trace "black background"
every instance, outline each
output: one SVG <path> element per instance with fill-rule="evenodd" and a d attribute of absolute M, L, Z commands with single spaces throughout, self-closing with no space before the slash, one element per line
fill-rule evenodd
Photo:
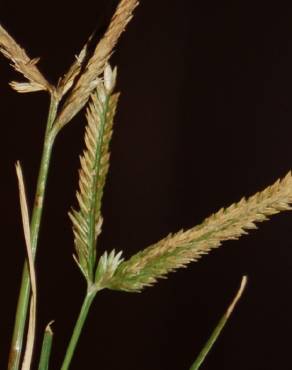
<path fill-rule="evenodd" d="M 112 163 L 105 194 L 103 211 L 105 220 L 100 252 L 106 249 L 122 249 L 127 257 L 163 237 L 170 232 L 193 226 L 220 208 L 263 189 L 292 168 L 291 128 L 292 118 L 292 13 L 290 7 L 283 8 L 280 1 L 271 5 L 245 1 L 201 2 L 190 0 L 142 1 L 127 31 L 122 37 L 112 60 L 119 68 L 118 88 L 122 93 L 112 145 Z M 72 365 L 71 369 L 187 370 L 234 294 L 244 273 L 249 276 L 249 285 L 244 297 L 202 369 L 249 370 L 292 369 L 291 360 L 292 215 L 285 213 L 277 216 L 238 241 L 229 242 L 187 269 L 179 271 L 141 294 L 132 294 L 104 291 L 99 294 L 91 311 Z M 80 113 L 58 137 L 54 150 L 37 259 L 39 297 L 37 353 L 39 348 L 42 332 L 47 322 L 53 319 L 55 334 L 51 368 L 58 370 L 85 291 L 85 284 L 72 259 L 73 239 L 67 212 L 72 205 L 76 205 L 75 193 L 85 119 Z M 42 144 L 48 99 L 45 93 L 20 95 L 8 88 L 8 82 L 18 77 L 2 57 L 0 63 L 0 116 L 1 134 L 0 155 L 1 243 L 0 368 L 5 368 L 20 278 L 25 251 L 20 220 L 14 162 L 20 158 L 23 166 L 29 198 L 32 203 Z M 53 83 L 65 72 L 91 32 L 96 29 L 102 34 L 118 2 L 113 0 L 84 1 L 74 4 L 68 1 L 30 2 L 1 1 L 0 21 L 32 57 L 41 56 L 40 68 Z"/>

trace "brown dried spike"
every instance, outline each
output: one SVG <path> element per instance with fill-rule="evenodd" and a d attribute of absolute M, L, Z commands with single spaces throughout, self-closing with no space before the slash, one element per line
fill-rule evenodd
<path fill-rule="evenodd" d="M 51 92 L 53 89 L 52 87 L 44 77 L 39 70 L 36 65 L 38 58 L 30 59 L 26 53 L 16 42 L 0 24 L 0 52 L 7 58 L 12 61 L 12 64 L 16 71 L 22 74 L 29 82 L 24 83 L 22 82 L 12 82 L 11 85 L 16 91 L 24 93 L 25 92 L 30 92 L 44 90 Z"/>
<path fill-rule="evenodd" d="M 121 0 L 119 4 L 108 28 L 104 36 L 97 45 L 92 57 L 89 59 L 84 72 L 76 84 L 64 105 L 63 109 L 58 116 L 56 122 L 58 129 L 59 129 L 65 125 L 83 108 L 92 92 L 97 86 L 99 77 L 103 72 L 116 44 L 121 34 L 132 17 L 132 13 L 138 4 L 138 0 Z"/>

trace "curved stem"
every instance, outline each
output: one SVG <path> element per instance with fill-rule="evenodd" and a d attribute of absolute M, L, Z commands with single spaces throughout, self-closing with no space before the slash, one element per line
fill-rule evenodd
<path fill-rule="evenodd" d="M 189 370 L 199 370 L 199 369 L 205 360 L 210 351 L 217 340 L 227 322 L 231 315 L 236 305 L 240 299 L 246 287 L 247 281 L 247 277 L 243 275 L 239 289 L 236 294 L 236 295 L 233 299 L 227 310 L 222 317 L 214 330 L 202 349 L 197 358 Z"/>
<path fill-rule="evenodd" d="M 48 117 L 42 156 L 39 173 L 31 222 L 31 244 L 33 257 L 35 257 L 38 241 L 40 225 L 43 211 L 44 198 L 51 155 L 55 136 L 51 135 L 51 128 L 57 112 L 58 102 L 52 94 Z M 18 370 L 22 352 L 24 332 L 27 319 L 29 301 L 30 299 L 30 282 L 28 266 L 25 260 L 22 276 L 22 279 L 18 301 L 15 319 L 13 335 L 11 344 L 9 357 L 8 370 Z"/>
<path fill-rule="evenodd" d="M 88 289 L 87 293 L 84 299 L 79 315 L 75 325 L 71 339 L 68 346 L 64 360 L 62 365 L 61 370 L 67 370 L 69 367 L 75 350 L 81 333 L 83 327 L 85 322 L 91 305 L 93 301 L 98 290 L 97 289 L 93 290 Z"/>

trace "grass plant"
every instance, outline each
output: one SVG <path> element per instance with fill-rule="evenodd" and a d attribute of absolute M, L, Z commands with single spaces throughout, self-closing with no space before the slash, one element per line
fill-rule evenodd
<path fill-rule="evenodd" d="M 80 157 L 79 186 L 76 194 L 78 206 L 69 211 L 73 231 L 75 252 L 74 259 L 87 285 L 83 303 L 65 354 L 61 370 L 65 370 L 69 368 L 91 305 L 99 291 L 106 289 L 137 293 L 156 283 L 158 279 L 166 277 L 168 273 L 187 266 L 191 262 L 196 261 L 227 240 L 237 239 L 251 230 L 257 228 L 257 224 L 282 211 L 291 210 L 292 198 L 292 177 L 290 171 L 285 177 L 252 196 L 220 210 L 189 230 L 183 230 L 171 234 L 127 259 L 123 259 L 123 252 L 114 250 L 99 253 L 98 242 L 103 226 L 102 206 L 103 194 L 110 163 L 110 146 L 119 96 L 115 89 L 118 69 L 110 67 L 110 58 L 114 50 L 115 45 L 131 19 L 138 4 L 138 0 L 121 0 L 103 37 L 93 46 L 94 38 L 91 36 L 66 74 L 60 78 L 56 86 L 51 85 L 37 67 L 38 59 L 32 59 L 0 24 L 0 50 L 17 72 L 23 75 L 24 81 L 11 81 L 11 87 L 21 94 L 45 90 L 49 94 L 50 102 L 42 155 L 34 203 L 31 216 L 29 215 L 21 166 L 17 162 L 16 167 L 19 189 L 20 203 L 27 256 L 24 265 L 9 359 L 8 370 L 27 370 L 32 368 L 34 360 L 34 345 L 36 332 L 36 315 L 37 295 L 35 269 L 40 227 L 44 205 L 48 173 L 55 140 L 61 130 L 85 107 L 87 121 L 84 138 L 84 151 Z M 244 277 L 239 290 L 234 299 L 190 369 L 194 370 L 199 369 L 229 318 L 246 285 L 246 277 Z M 38 370 L 48 370 L 53 336 L 49 323 L 44 334 Z"/>

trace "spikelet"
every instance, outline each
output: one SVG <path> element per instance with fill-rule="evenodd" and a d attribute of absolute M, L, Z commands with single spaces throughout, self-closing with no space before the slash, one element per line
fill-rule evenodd
<path fill-rule="evenodd" d="M 109 254 L 106 250 L 103 255 L 100 258 L 97 267 L 95 275 L 95 284 L 100 288 L 98 289 L 103 289 L 112 278 L 116 270 L 123 260 L 121 257 L 122 255 L 122 251 L 121 251 L 117 253 L 113 249 Z"/>
<path fill-rule="evenodd" d="M 169 272 L 181 267 L 185 267 L 189 262 L 198 260 L 202 255 L 207 254 L 210 250 L 220 246 L 222 242 L 226 240 L 237 239 L 242 235 L 246 234 L 248 229 L 256 229 L 256 223 L 267 220 L 269 216 L 285 210 L 290 210 L 292 201 L 292 179 L 290 171 L 283 180 L 276 183 L 262 191 L 247 199 L 243 198 L 239 203 L 232 205 L 226 209 L 222 209 L 208 218 L 200 225 L 186 231 L 181 231 L 173 235 L 170 235 L 153 245 L 136 254 L 126 261 L 120 264 L 113 278 L 108 284 L 108 288 L 117 290 L 134 291 L 140 291 L 143 287 L 152 285 L 159 278 L 163 277 Z"/>
<path fill-rule="evenodd" d="M 89 44 L 92 38 L 92 34 L 89 39 L 80 52 L 76 57 L 75 55 L 75 60 L 68 71 L 64 76 L 59 82 L 58 87 L 58 94 L 61 99 L 69 90 L 70 90 L 79 74 L 88 53 L 88 50 Z"/>
<path fill-rule="evenodd" d="M 79 205 L 79 211 L 73 210 L 69 213 L 73 226 L 78 264 L 86 278 L 93 281 L 96 258 L 96 244 L 97 238 L 101 231 L 102 220 L 101 213 L 101 203 L 106 177 L 109 167 L 109 145 L 112 135 L 112 127 L 118 99 L 118 94 L 111 95 L 114 85 L 114 81 L 112 77 L 114 74 L 108 65 L 106 73 L 110 76 L 110 83 L 106 85 L 101 81 L 92 95 L 91 101 L 87 110 L 87 119 L 88 123 L 86 127 L 85 140 L 86 149 L 80 159 L 81 165 L 81 169 L 79 173 L 79 190 L 77 193 L 77 197 Z"/>
<path fill-rule="evenodd" d="M 83 73 L 80 77 L 73 89 L 67 100 L 65 101 L 63 109 L 57 117 L 56 124 L 59 130 L 70 121 L 85 105 L 91 93 L 96 87 L 99 81 L 99 77 L 103 72 L 106 65 L 121 34 L 132 17 L 132 13 L 138 4 L 138 0 L 121 0 L 106 32 L 104 36 L 97 45 L 92 56 L 89 60 Z"/>
<path fill-rule="evenodd" d="M 2 26 L 0 24 L 0 52 L 7 58 L 12 61 L 12 65 L 16 71 L 22 74 L 29 81 L 24 83 L 22 82 L 11 82 L 12 88 L 21 93 L 33 92 L 35 91 L 46 90 L 50 92 L 54 89 L 52 87 L 44 77 L 39 70 L 36 65 L 39 59 L 38 58 L 30 59 L 27 55 L 24 49 L 21 48 Z"/>

